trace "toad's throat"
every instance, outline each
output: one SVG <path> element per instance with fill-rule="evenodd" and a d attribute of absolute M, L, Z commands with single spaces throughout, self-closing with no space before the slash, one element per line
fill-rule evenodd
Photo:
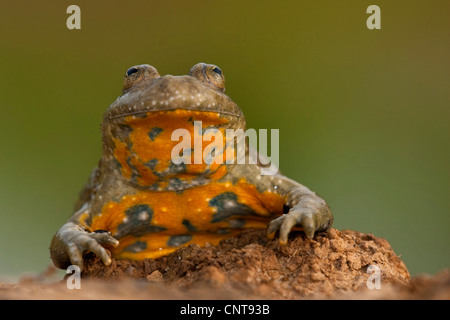
<path fill-rule="evenodd" d="M 225 161 L 234 155 L 234 148 L 227 148 L 225 130 L 229 120 L 216 112 L 209 112 L 178 109 L 171 111 L 165 111 L 149 112 L 144 114 L 127 116 L 121 124 L 116 126 L 112 133 L 114 145 L 113 155 L 123 177 L 142 187 L 148 187 L 156 190 L 177 189 L 184 189 L 187 185 L 191 186 L 202 184 L 202 181 L 221 179 L 227 172 Z M 209 160 L 205 161 L 204 155 L 210 155 Z M 232 151 L 232 155 L 226 153 Z"/>
<path fill-rule="evenodd" d="M 132 116 L 147 116 L 149 113 L 154 112 L 175 111 L 177 110 L 189 112 L 190 111 L 196 112 L 218 113 L 210 110 L 210 108 L 206 108 L 198 107 L 194 110 L 190 109 L 191 108 L 169 107 L 164 108 L 158 107 L 147 107 L 146 110 L 135 110 L 131 108 L 117 114 L 111 114 L 108 118 L 112 120 L 125 117 Z M 220 114 L 225 115 L 232 116 L 238 118 L 242 115 L 231 112 L 220 110 Z"/>

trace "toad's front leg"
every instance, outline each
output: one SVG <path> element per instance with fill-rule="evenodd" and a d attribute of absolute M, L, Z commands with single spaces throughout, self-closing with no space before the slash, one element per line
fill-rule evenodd
<path fill-rule="evenodd" d="M 88 252 L 92 252 L 96 255 L 107 265 L 111 265 L 111 259 L 104 246 L 118 247 L 119 241 L 112 236 L 108 231 L 101 231 L 90 232 L 78 222 L 78 215 L 76 212 L 70 221 L 63 225 L 59 231 L 53 237 L 50 247 L 50 252 L 52 260 L 56 267 L 64 269 L 71 265 L 77 265 L 83 271 L 83 255 Z"/>
<path fill-rule="evenodd" d="M 279 175 L 276 180 L 286 200 L 285 205 L 288 209 L 287 213 L 271 221 L 268 228 L 268 235 L 270 239 L 274 238 L 276 231 L 280 231 L 279 235 L 281 244 L 286 244 L 289 234 L 294 226 L 298 226 L 302 228 L 309 239 L 314 237 L 315 232 L 326 231 L 330 229 L 333 222 L 333 217 L 330 209 L 326 201 L 304 186 L 286 177 Z"/>
<path fill-rule="evenodd" d="M 273 239 L 277 231 L 280 231 L 280 241 L 283 245 L 287 243 L 288 236 L 294 226 L 301 227 L 309 238 L 313 238 L 316 232 L 327 231 L 330 229 L 333 222 L 333 216 L 328 205 L 324 200 L 309 189 L 301 184 L 279 173 L 272 175 L 262 175 L 261 166 L 254 164 L 247 165 L 236 165 L 230 173 L 231 181 L 238 181 L 244 177 L 251 184 L 255 185 L 260 192 L 268 191 L 276 193 L 284 198 L 284 206 L 283 211 L 288 212 L 269 222 L 268 231 L 268 237 Z M 264 205 L 268 208 L 272 206 L 269 204 Z"/>

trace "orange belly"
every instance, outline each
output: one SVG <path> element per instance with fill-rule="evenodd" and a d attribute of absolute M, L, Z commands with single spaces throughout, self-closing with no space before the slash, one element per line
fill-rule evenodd
<path fill-rule="evenodd" d="M 112 257 L 139 260 L 147 258 L 156 258 L 171 253 L 179 248 L 193 243 L 203 246 L 207 243 L 215 245 L 220 241 L 236 234 L 246 228 L 266 228 L 268 222 L 278 215 L 283 213 L 284 198 L 273 192 L 258 192 L 254 186 L 242 180 L 235 184 L 215 182 L 207 185 L 187 189 L 181 192 L 167 191 L 142 191 L 136 194 L 124 196 L 119 202 L 110 202 L 104 205 L 101 213 L 92 218 L 91 230 L 108 230 L 120 241 L 119 247 L 112 249 Z"/>

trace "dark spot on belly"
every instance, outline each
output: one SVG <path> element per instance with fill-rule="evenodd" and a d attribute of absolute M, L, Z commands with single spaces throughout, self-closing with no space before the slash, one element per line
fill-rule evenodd
<path fill-rule="evenodd" d="M 120 170 L 122 167 L 121 163 L 115 158 L 113 160 L 113 165 L 116 169 Z"/>
<path fill-rule="evenodd" d="M 131 163 L 131 156 L 126 159 L 127 166 L 128 165 L 132 172 L 131 176 L 131 180 L 136 183 L 137 181 L 137 177 L 141 177 L 140 176 L 139 170 Z"/>
<path fill-rule="evenodd" d="M 245 226 L 246 222 L 245 220 L 241 219 L 230 219 L 228 222 L 231 228 L 243 228 Z"/>
<path fill-rule="evenodd" d="M 249 215 L 255 212 L 248 206 L 238 202 L 238 198 L 236 194 L 232 192 L 225 192 L 218 195 L 209 201 L 209 206 L 217 208 L 217 212 L 213 216 L 211 223 L 222 221 L 232 216 L 239 215 Z"/>
<path fill-rule="evenodd" d="M 146 164 L 145 162 L 145 166 L 146 166 L 152 170 L 154 170 L 155 166 L 157 165 L 158 161 L 157 159 L 151 159 L 153 160 L 149 160 Z"/>
<path fill-rule="evenodd" d="M 153 217 L 153 210 L 146 204 L 140 204 L 131 207 L 127 209 L 125 213 L 126 217 L 126 221 L 122 223 L 118 226 L 116 234 L 114 236 L 118 239 L 122 238 L 128 235 L 133 235 L 137 237 L 147 234 L 162 231 L 167 229 L 160 226 L 152 225 L 151 221 Z"/>
<path fill-rule="evenodd" d="M 147 250 L 147 243 L 145 242 L 140 241 L 136 241 L 136 242 L 128 246 L 123 250 L 126 252 L 137 253 L 145 250 L 146 248 Z"/>
<path fill-rule="evenodd" d="M 221 235 L 230 234 L 230 231 L 227 229 L 224 228 L 217 230 L 216 233 L 217 234 Z"/>
<path fill-rule="evenodd" d="M 182 163 L 178 164 L 174 164 L 171 160 L 170 163 L 167 168 L 167 169 L 164 170 L 159 172 L 154 170 L 154 168 L 151 170 L 153 170 L 153 174 L 160 178 L 165 178 L 163 177 L 178 175 L 178 174 L 186 172 L 187 168 L 186 164 Z"/>
<path fill-rule="evenodd" d="M 151 207 L 150 209 L 150 206 L 146 204 L 140 204 L 131 207 L 126 210 L 125 214 L 129 217 L 136 217 L 136 216 L 141 214 L 142 213 L 146 213 L 148 216 L 147 220 L 149 221 L 151 220 L 153 215 L 153 211 Z"/>
<path fill-rule="evenodd" d="M 182 235 L 177 235 L 171 236 L 167 242 L 167 245 L 172 247 L 176 247 L 186 243 L 190 241 L 192 239 L 192 235 L 186 234 Z"/>
<path fill-rule="evenodd" d="M 158 127 L 153 127 L 155 128 L 152 128 L 150 132 L 149 131 L 148 135 L 153 142 L 157 136 L 163 131 L 163 129 Z"/>
<path fill-rule="evenodd" d="M 186 228 L 189 232 L 195 232 L 199 230 L 193 225 L 192 225 L 190 221 L 186 219 L 185 218 L 182 222 L 182 223 Z"/>
<path fill-rule="evenodd" d="M 173 179 L 170 179 L 168 187 L 167 185 L 167 190 L 182 190 L 184 185 L 186 184 L 178 178 L 172 178 Z"/>
<path fill-rule="evenodd" d="M 169 166 L 169 173 L 172 174 L 177 174 L 186 172 L 187 168 L 186 164 L 184 163 L 176 164 L 172 162 L 171 162 Z"/>
<path fill-rule="evenodd" d="M 194 149 L 192 148 L 188 148 L 190 149 L 184 149 L 180 150 L 179 156 L 181 157 L 185 156 L 187 157 L 191 156 L 194 152 Z"/>

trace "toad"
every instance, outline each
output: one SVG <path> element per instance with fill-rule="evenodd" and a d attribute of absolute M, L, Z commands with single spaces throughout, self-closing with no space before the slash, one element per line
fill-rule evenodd
<path fill-rule="evenodd" d="M 74 213 L 53 237 L 50 248 L 51 257 L 56 267 L 65 268 L 72 264 L 83 268 L 84 254 L 91 252 L 98 256 L 106 266 L 111 264 L 111 258 L 138 260 L 161 257 L 191 243 L 203 246 L 207 243 L 215 245 L 220 241 L 236 234 L 247 228 L 267 228 L 268 238 L 273 239 L 278 231 L 280 244 L 286 244 L 292 230 L 301 230 L 311 239 L 317 232 L 329 230 L 334 219 L 327 203 L 308 188 L 278 172 L 272 175 L 263 174 L 263 166 L 260 162 L 232 163 L 225 161 L 187 161 L 183 162 L 173 161 L 173 150 L 179 142 L 173 139 L 174 130 L 183 129 L 193 134 L 198 122 L 202 132 L 212 128 L 223 133 L 228 129 L 247 129 L 243 112 L 225 93 L 225 79 L 222 70 L 215 65 L 200 63 L 192 67 L 188 75 L 178 76 L 166 75 L 161 77 L 155 68 L 149 65 L 132 66 L 125 74 L 122 94 L 105 112 L 101 128 L 103 146 L 101 158 L 81 193 Z M 223 143 L 223 149 L 213 153 L 215 158 L 222 157 L 226 154 L 237 156 L 233 144 Z M 256 153 L 248 146 L 244 151 L 250 157 Z M 202 151 L 207 146 L 203 142 Z"/>

